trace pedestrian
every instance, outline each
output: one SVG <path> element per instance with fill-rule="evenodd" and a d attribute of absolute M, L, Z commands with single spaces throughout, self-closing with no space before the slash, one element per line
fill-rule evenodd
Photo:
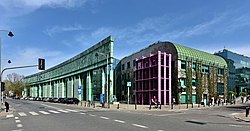
<path fill-rule="evenodd" d="M 8 112 L 9 108 L 9 103 L 5 101 L 6 112 Z"/>
<path fill-rule="evenodd" d="M 159 103 L 156 97 L 157 96 L 153 96 L 152 100 L 151 98 L 152 103 L 156 105 L 155 109 L 156 108 L 158 108 Z"/>

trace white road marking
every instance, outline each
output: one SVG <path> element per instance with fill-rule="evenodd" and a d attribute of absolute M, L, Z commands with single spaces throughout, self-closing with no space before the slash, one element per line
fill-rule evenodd
<path fill-rule="evenodd" d="M 6 118 L 10 118 L 15 116 L 12 114 L 10 114 L 6 116 Z"/>
<path fill-rule="evenodd" d="M 59 110 L 58 111 L 66 113 L 69 113 L 69 111 L 66 111 L 61 109 Z"/>
<path fill-rule="evenodd" d="M 18 126 L 19 128 L 24 126 L 21 124 L 17 124 L 17 128 Z"/>
<path fill-rule="evenodd" d="M 156 130 L 159 131 L 165 131 L 163 130 Z"/>
<path fill-rule="evenodd" d="M 19 116 L 28 116 L 23 112 L 21 112 L 17 114 L 21 115 Z"/>
<path fill-rule="evenodd" d="M 148 129 L 148 127 L 141 125 L 135 124 L 131 124 L 134 126 L 146 129 L 147 127 Z"/>
<path fill-rule="evenodd" d="M 44 111 L 43 111 L 38 111 L 41 113 L 46 115 L 51 113 L 49 113 Z"/>
<path fill-rule="evenodd" d="M 28 112 L 32 115 L 40 115 L 38 113 L 34 112 Z"/>
<path fill-rule="evenodd" d="M 101 116 L 100 118 L 102 119 L 106 119 L 107 120 L 111 118 Z"/>
<path fill-rule="evenodd" d="M 87 113 L 79 113 L 85 115 Z"/>
<path fill-rule="evenodd" d="M 75 110 L 70 109 L 64 109 L 71 112 L 80 112 Z"/>
<path fill-rule="evenodd" d="M 89 114 L 91 116 L 95 116 L 97 115 Z"/>
<path fill-rule="evenodd" d="M 17 120 L 14 122 L 19 123 L 21 122 L 21 120 Z"/>
<path fill-rule="evenodd" d="M 14 131 L 23 131 L 23 129 L 19 129 L 17 130 L 11 130 Z"/>
<path fill-rule="evenodd" d="M 59 108 L 52 106 L 44 104 L 41 104 L 41 105 L 52 108 L 58 110 L 62 109 L 60 108 Z"/>
<path fill-rule="evenodd" d="M 244 126 L 238 125 L 230 125 L 228 126 L 235 127 L 242 127 Z"/>
<path fill-rule="evenodd" d="M 61 113 L 53 110 L 48 110 L 49 112 L 59 114 L 57 113 Z"/>
<path fill-rule="evenodd" d="M 16 120 L 20 118 L 19 117 L 15 117 Z"/>
<path fill-rule="evenodd" d="M 126 122 L 124 121 L 118 120 L 114 120 L 115 122 L 124 123 Z"/>

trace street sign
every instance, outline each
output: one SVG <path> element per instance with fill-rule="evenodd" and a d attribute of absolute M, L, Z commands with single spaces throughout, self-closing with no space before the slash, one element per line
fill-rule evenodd
<path fill-rule="evenodd" d="M 131 82 L 127 82 L 127 87 L 131 87 Z"/>
<path fill-rule="evenodd" d="M 81 92 L 81 86 L 78 86 L 78 95 L 81 95 L 82 90 Z"/>

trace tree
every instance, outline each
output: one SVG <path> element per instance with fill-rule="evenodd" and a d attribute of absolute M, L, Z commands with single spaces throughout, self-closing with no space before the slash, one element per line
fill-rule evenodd
<path fill-rule="evenodd" d="M 22 94 L 23 89 L 24 91 L 24 87 L 25 85 L 23 81 L 22 81 L 24 77 L 25 76 L 17 74 L 15 73 L 11 73 L 13 74 L 8 74 L 6 80 L 4 81 L 5 83 L 6 89 L 4 93 L 7 94 L 10 92 L 14 93 L 12 94 L 14 95 L 21 96 Z"/>
<path fill-rule="evenodd" d="M 200 64 L 197 64 L 196 71 L 196 88 L 197 100 L 197 104 L 201 104 L 202 98 L 202 97 L 204 90 L 202 86 L 202 74 L 200 68 Z"/>
<path fill-rule="evenodd" d="M 191 103 L 192 103 L 192 67 L 191 69 L 192 63 L 190 67 L 190 63 L 189 62 L 187 67 L 186 74 L 187 83 L 186 90 L 186 100 L 187 106 L 188 108 L 188 104 Z"/>

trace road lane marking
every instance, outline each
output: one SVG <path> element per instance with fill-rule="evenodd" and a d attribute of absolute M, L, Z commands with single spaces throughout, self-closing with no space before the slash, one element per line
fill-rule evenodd
<path fill-rule="evenodd" d="M 19 119 L 19 117 L 15 117 L 15 120 Z"/>
<path fill-rule="evenodd" d="M 41 113 L 46 115 L 51 113 L 49 113 L 44 111 L 43 111 L 38 111 Z"/>
<path fill-rule="evenodd" d="M 34 112 L 28 112 L 32 115 L 40 115 L 38 113 Z"/>
<path fill-rule="evenodd" d="M 61 113 L 53 110 L 48 110 L 49 112 L 59 114 L 57 113 Z"/>
<path fill-rule="evenodd" d="M 107 120 L 111 118 L 101 116 L 100 118 L 102 119 L 106 119 Z"/>
<path fill-rule="evenodd" d="M 23 112 L 21 112 L 17 114 L 21 115 L 19 116 L 28 116 Z"/>
<path fill-rule="evenodd" d="M 87 113 L 79 113 L 85 115 Z"/>
<path fill-rule="evenodd" d="M 62 109 L 60 108 L 59 108 L 52 106 L 44 104 L 41 104 L 41 105 L 52 108 L 58 110 Z"/>
<path fill-rule="evenodd" d="M 125 123 L 125 121 L 119 120 L 114 120 L 115 122 L 124 123 Z"/>
<path fill-rule="evenodd" d="M 21 120 L 17 120 L 14 122 L 19 123 L 21 122 Z"/>
<path fill-rule="evenodd" d="M 23 131 L 23 129 L 19 129 L 17 130 L 11 130 L 14 131 Z"/>
<path fill-rule="evenodd" d="M 135 124 L 131 124 L 134 126 L 146 129 L 147 127 L 148 129 L 148 127 L 141 125 Z"/>
<path fill-rule="evenodd" d="M 24 126 L 21 124 L 17 124 L 17 128 L 18 126 L 19 128 Z"/>
<path fill-rule="evenodd" d="M 61 109 L 59 110 L 58 111 L 66 113 L 69 113 L 69 111 L 66 111 Z"/>
<path fill-rule="evenodd" d="M 15 116 L 12 114 L 10 114 L 6 116 L 6 118 L 10 118 Z"/>
<path fill-rule="evenodd" d="M 75 110 L 70 109 L 64 109 L 71 112 L 80 112 Z"/>
<path fill-rule="evenodd" d="M 89 114 L 91 116 L 95 116 L 97 115 Z"/>

